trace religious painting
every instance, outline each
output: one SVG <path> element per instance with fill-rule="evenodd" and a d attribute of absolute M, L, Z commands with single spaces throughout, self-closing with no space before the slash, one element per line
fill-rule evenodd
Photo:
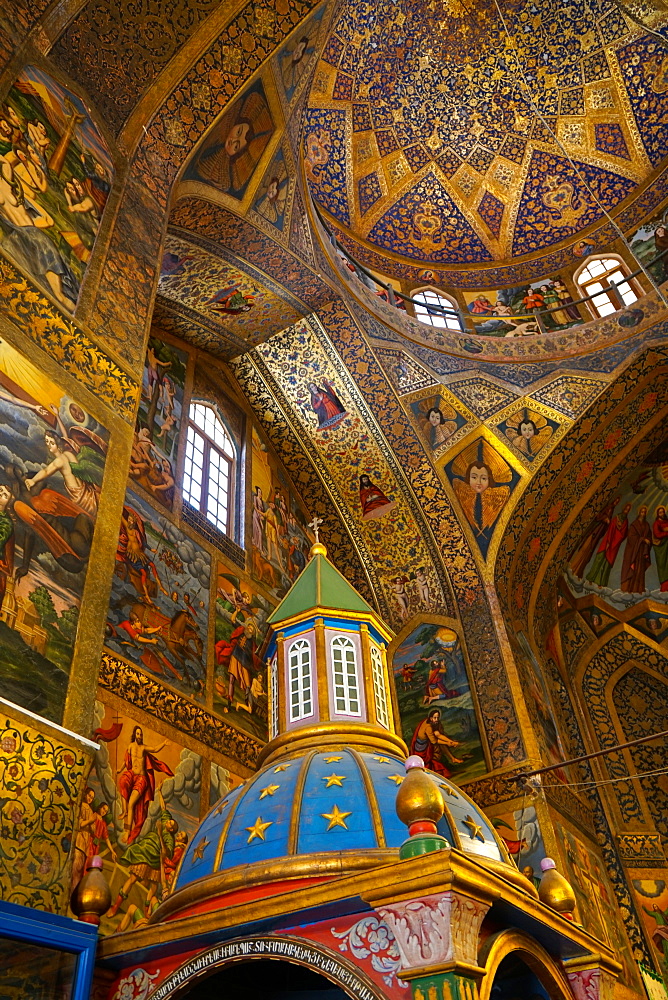
<path fill-rule="evenodd" d="M 286 100 L 290 104 L 295 96 L 300 84 L 307 76 L 307 72 L 313 64 L 315 53 L 317 37 L 325 7 L 321 6 L 310 19 L 297 30 L 279 52 L 276 58 L 276 68 L 281 81 Z"/>
<path fill-rule="evenodd" d="M 129 470 L 130 478 L 149 492 L 152 497 L 171 510 L 173 506 L 175 483 L 174 475 L 176 466 L 179 432 L 181 421 L 186 370 L 188 354 L 155 336 L 150 336 L 148 343 L 143 375 L 141 396 L 137 417 Z"/>
<path fill-rule="evenodd" d="M 505 811 L 489 817 L 494 828 L 503 841 L 511 857 L 523 875 L 538 889 L 540 882 L 541 874 L 540 861 L 547 855 L 534 804 L 528 802 L 515 809 Z"/>
<path fill-rule="evenodd" d="M 212 808 L 218 802 L 230 791 L 242 783 L 244 779 L 232 773 L 225 767 L 213 761 L 210 764 L 209 801 L 209 808 Z"/>
<path fill-rule="evenodd" d="M 77 745 L 71 746 L 59 739 L 47 738 L 39 731 L 9 716 L 5 705 L 0 726 L 0 824 L 2 828 L 3 849 L 0 855 L 0 897 L 3 901 L 56 913 L 65 911 L 69 894 L 64 876 L 69 863 L 70 843 L 65 833 L 74 827 L 91 758 Z"/>
<path fill-rule="evenodd" d="M 668 641 L 668 607 L 665 611 L 661 610 L 654 610 L 649 608 L 636 618 L 632 619 L 630 623 L 633 627 L 657 643 L 664 643 Z"/>
<path fill-rule="evenodd" d="M 206 673 L 206 642 L 208 622 L 210 574 L 210 556 L 178 528 L 165 516 L 154 510 L 137 495 L 128 490 L 122 513 L 105 639 L 107 646 L 139 666 L 198 701 L 204 701 Z"/>
<path fill-rule="evenodd" d="M 421 756 L 428 768 L 460 784 L 483 773 L 486 765 L 478 723 L 460 639 L 453 629 L 440 624 L 424 623 L 412 631 L 399 645 L 393 655 L 393 670 L 403 736 L 412 754 Z"/>
<path fill-rule="evenodd" d="M 668 210 L 648 221 L 634 233 L 630 240 L 630 249 L 639 262 L 647 268 L 657 283 L 661 284 L 668 279 Z"/>
<path fill-rule="evenodd" d="M 483 557 L 487 556 L 493 533 L 500 516 L 519 480 L 519 475 L 507 462 L 482 436 L 469 444 L 454 458 L 445 465 L 444 470 L 454 490 L 462 511 L 471 529 Z"/>
<path fill-rule="evenodd" d="M 529 407 L 521 407 L 514 412 L 507 416 L 498 426 L 499 431 L 510 444 L 514 452 L 529 463 L 533 463 L 537 455 L 550 443 L 559 427 L 558 422 Z"/>
<path fill-rule="evenodd" d="M 343 421 L 348 414 L 344 404 L 341 400 L 333 383 L 323 376 L 319 379 L 320 383 L 309 382 L 306 387 L 310 397 L 310 406 L 317 419 L 317 431 L 333 430 Z"/>
<path fill-rule="evenodd" d="M 596 606 L 593 606 L 588 608 L 584 608 L 579 611 L 581 617 L 597 637 L 602 635 L 612 627 L 617 624 L 617 619 L 611 616 Z"/>
<path fill-rule="evenodd" d="M 258 79 L 222 115 L 200 144 L 185 171 L 184 179 L 200 181 L 237 200 L 242 200 L 263 154 L 275 133 L 276 126 L 269 106 L 262 79 Z"/>
<path fill-rule="evenodd" d="M 542 756 L 547 764 L 561 763 L 568 755 L 564 752 L 559 735 L 552 700 L 542 666 L 535 654 L 526 636 L 522 631 L 517 631 L 512 638 L 518 671 L 521 681 L 524 700 Z M 566 773 L 560 768 L 552 772 L 552 779 L 557 778 L 564 782 L 569 781 Z"/>
<path fill-rule="evenodd" d="M 112 892 L 112 905 L 100 925 L 103 933 L 129 930 L 144 926 L 161 901 L 172 889 L 180 859 L 199 824 L 203 761 L 199 755 L 107 705 L 96 701 L 93 739 L 99 745 L 74 832 L 74 854 L 72 887 L 76 886 L 91 857 L 96 854 L 102 856 L 104 873 Z"/>
<path fill-rule="evenodd" d="M 291 179 L 283 150 L 279 148 L 265 174 L 256 193 L 252 208 L 263 221 L 270 224 L 274 229 L 282 233 L 286 225 L 286 221 Z"/>
<path fill-rule="evenodd" d="M 491 291 L 463 292 L 468 311 L 475 325 L 476 334 L 507 338 L 536 335 L 542 332 L 534 315 L 533 310 L 555 309 L 541 317 L 547 332 L 565 329 L 582 322 L 582 317 L 562 277 L 557 276 L 519 286 Z"/>
<path fill-rule="evenodd" d="M 638 910 L 648 938 L 652 943 L 654 955 L 658 962 L 664 977 L 668 977 L 668 881 L 665 877 L 666 871 L 660 869 L 655 872 L 656 877 L 638 878 L 633 878 L 632 884 L 636 905 Z"/>
<path fill-rule="evenodd" d="M 266 623 L 274 607 L 246 580 L 229 571 L 225 565 L 219 563 L 216 594 L 215 643 L 214 709 L 225 716 L 227 721 L 264 742 L 268 741 L 268 711 L 267 668 L 259 654 L 266 632 Z"/>
<path fill-rule="evenodd" d="M 281 599 L 305 566 L 310 548 L 312 536 L 308 528 L 309 517 L 288 483 L 277 461 L 254 426 L 252 432 L 252 553 L 251 557 L 253 578 L 268 590 L 274 598 Z"/>
<path fill-rule="evenodd" d="M 0 671 L 3 677 L 2 696 L 56 722 L 61 722 L 98 507 L 108 443 L 108 433 L 81 405 L 60 389 L 5 341 L 0 339 Z"/>
<path fill-rule="evenodd" d="M 566 573 L 566 581 L 573 595 L 594 594 L 614 608 L 625 609 L 644 599 L 650 599 L 665 605 L 668 594 L 668 444 L 664 442 L 650 454 L 644 462 L 630 473 L 607 503 L 596 509 L 595 501 L 582 518 L 585 528 L 571 556 Z"/>
<path fill-rule="evenodd" d="M 438 454 L 449 444 L 460 429 L 466 425 L 466 418 L 446 399 L 440 394 L 435 394 L 411 403 L 411 409 L 417 421 L 421 436 L 433 453 Z"/>
<path fill-rule="evenodd" d="M 379 518 L 394 509 L 397 505 L 397 501 L 389 498 L 376 483 L 372 481 L 369 475 L 365 473 L 359 477 L 360 506 L 362 514 L 362 520 L 370 520 Z"/>
<path fill-rule="evenodd" d="M 40 69 L 28 65 L 19 74 L 0 109 L 0 248 L 11 258 L 66 311 L 73 312 L 79 297 L 80 286 L 90 257 L 114 175 L 113 163 L 108 147 L 89 110 L 79 98 Z"/>

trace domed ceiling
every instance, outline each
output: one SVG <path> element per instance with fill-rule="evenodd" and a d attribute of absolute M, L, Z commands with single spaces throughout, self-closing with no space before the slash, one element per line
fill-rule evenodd
<path fill-rule="evenodd" d="M 495 270 L 505 281 L 546 273 L 573 261 L 573 247 L 585 231 L 596 246 L 612 242 L 617 235 L 605 213 L 627 208 L 642 194 L 645 215 L 667 192 L 661 168 L 668 153 L 666 48 L 623 15 L 613 2 L 576 0 L 564 5 L 542 0 L 347 0 L 328 38 L 316 71 L 304 119 L 303 166 L 314 198 L 355 257 L 399 277 L 418 278 L 420 266 L 436 266 L 442 279 L 457 283 L 471 268 Z"/>

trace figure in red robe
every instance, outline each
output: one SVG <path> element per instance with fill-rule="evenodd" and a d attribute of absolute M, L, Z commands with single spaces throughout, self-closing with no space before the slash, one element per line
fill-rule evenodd
<path fill-rule="evenodd" d="M 606 587 L 621 545 L 628 535 L 628 514 L 631 508 L 631 504 L 626 504 L 620 514 L 613 518 L 600 544 L 592 566 L 585 579 L 601 587 Z"/>
<path fill-rule="evenodd" d="M 370 479 L 368 475 L 364 474 L 360 476 L 360 502 L 362 509 L 362 515 L 364 520 L 377 518 L 388 512 L 396 506 L 396 502 L 389 499 Z"/>
<path fill-rule="evenodd" d="M 440 721 L 441 713 L 439 709 L 432 709 L 426 719 L 419 724 L 414 733 L 411 743 L 410 753 L 422 758 L 427 768 L 447 778 L 451 776 L 451 772 L 439 759 L 441 753 L 445 754 L 451 763 L 462 763 L 461 759 L 455 758 L 449 748 L 459 745 L 458 741 L 453 740 L 445 735 Z"/>
<path fill-rule="evenodd" d="M 159 771 L 169 776 L 173 776 L 173 772 L 166 763 L 160 760 L 156 755 L 168 744 L 167 739 L 153 749 L 146 747 L 143 741 L 143 729 L 139 726 L 134 726 L 132 734 L 132 738 L 125 754 L 123 767 L 118 771 L 119 777 L 118 785 L 124 805 L 121 815 L 124 821 L 124 829 L 128 831 L 127 844 L 131 844 L 138 836 L 146 819 L 149 807 L 155 796 L 155 771 Z"/>
<path fill-rule="evenodd" d="M 612 519 L 615 509 L 621 497 L 617 496 L 613 501 L 597 514 L 587 533 L 582 537 L 577 551 L 571 560 L 571 570 L 575 576 L 581 579 L 590 560 L 602 538 L 605 534 Z"/>
<path fill-rule="evenodd" d="M 647 506 L 642 506 L 639 510 L 637 519 L 629 527 L 622 564 L 620 589 L 626 593 L 641 594 L 645 591 L 645 575 L 651 561 L 652 533 L 650 526 L 647 520 Z"/>
<path fill-rule="evenodd" d="M 316 415 L 318 422 L 318 430 L 333 429 L 347 416 L 347 412 L 336 392 L 332 383 L 323 378 L 321 387 L 312 382 L 308 384 L 312 408 Z"/>

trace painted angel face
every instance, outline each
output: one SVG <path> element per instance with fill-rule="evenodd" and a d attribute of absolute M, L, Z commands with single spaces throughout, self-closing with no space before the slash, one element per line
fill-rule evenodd
<path fill-rule="evenodd" d="M 483 466 L 479 468 L 471 468 L 469 475 L 469 486 L 477 493 L 483 493 L 490 485 L 489 473 L 486 467 Z"/>
<path fill-rule="evenodd" d="M 248 138 L 249 124 L 246 122 L 241 122 L 234 125 L 228 133 L 224 147 L 226 152 L 229 156 L 233 156 L 243 150 L 248 145 Z"/>

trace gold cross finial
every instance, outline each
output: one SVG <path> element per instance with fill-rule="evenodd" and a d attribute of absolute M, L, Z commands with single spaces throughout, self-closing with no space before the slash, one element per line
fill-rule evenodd
<path fill-rule="evenodd" d="M 323 519 L 315 516 L 311 522 L 307 525 L 312 529 L 315 537 L 315 543 L 318 544 L 319 542 L 319 526 L 323 523 Z"/>

